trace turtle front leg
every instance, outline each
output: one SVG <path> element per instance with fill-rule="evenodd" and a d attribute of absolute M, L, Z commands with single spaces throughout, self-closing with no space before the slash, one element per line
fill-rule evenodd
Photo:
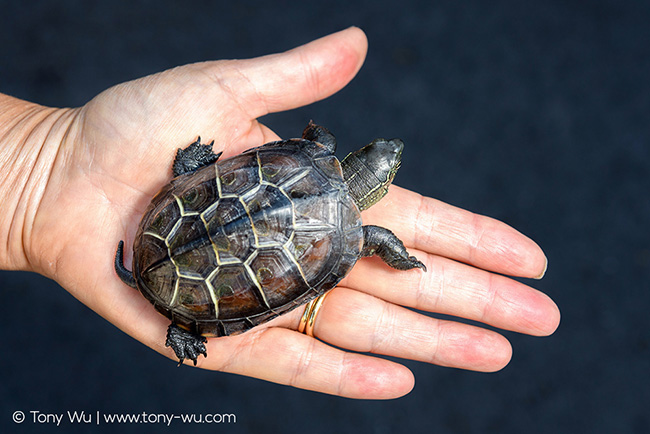
<path fill-rule="evenodd" d="M 192 360 L 196 367 L 198 355 L 202 354 L 207 358 L 207 352 L 204 344 L 208 341 L 205 337 L 193 334 L 183 329 L 172 323 L 168 328 L 166 343 L 165 345 L 172 348 L 179 359 L 179 367 L 186 358 Z"/>
<path fill-rule="evenodd" d="M 364 244 L 360 255 L 364 257 L 376 255 L 380 257 L 385 263 L 394 268 L 400 270 L 406 270 L 415 268 L 419 268 L 426 272 L 426 266 L 415 257 L 409 255 L 402 241 L 395 236 L 390 230 L 382 227 L 370 225 L 363 226 Z"/>
<path fill-rule="evenodd" d="M 325 146 L 332 153 L 336 152 L 337 142 L 335 136 L 326 128 L 319 125 L 313 123 L 311 120 L 303 132 L 302 138 L 308 140 L 318 142 Z"/>
<path fill-rule="evenodd" d="M 173 165 L 173 171 L 174 177 L 193 172 L 200 168 L 216 162 L 221 155 L 221 153 L 215 154 L 212 149 L 214 142 L 213 140 L 210 144 L 201 144 L 200 136 L 196 141 L 184 149 L 178 149 Z"/>

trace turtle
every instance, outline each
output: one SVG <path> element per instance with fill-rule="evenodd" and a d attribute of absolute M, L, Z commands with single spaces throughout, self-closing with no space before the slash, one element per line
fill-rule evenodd
<path fill-rule="evenodd" d="M 386 193 L 400 165 L 404 143 L 399 139 L 377 139 L 340 161 L 335 156 L 336 138 L 329 130 L 310 121 L 300 138 L 271 142 L 226 159 L 213 152 L 213 143 L 202 145 L 200 137 L 184 149 L 178 149 L 172 167 L 173 179 L 154 196 L 143 216 L 133 242 L 132 271 L 126 268 L 123 261 L 124 241 L 119 241 L 114 263 L 117 276 L 126 284 L 139 290 L 157 310 L 171 320 L 165 344 L 173 349 L 181 365 L 186 358 L 196 363 L 200 353 L 207 357 L 206 338 L 239 334 L 302 305 L 332 289 L 347 275 L 360 257 L 376 255 L 391 267 L 401 270 L 418 268 L 426 271 L 425 265 L 407 252 L 403 243 L 387 228 L 362 224 L 360 212 L 378 202 Z"/>

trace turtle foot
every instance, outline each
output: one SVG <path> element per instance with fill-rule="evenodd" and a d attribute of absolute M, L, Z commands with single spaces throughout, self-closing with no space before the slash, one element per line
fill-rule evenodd
<path fill-rule="evenodd" d="M 212 149 L 214 141 L 209 144 L 201 144 L 200 136 L 196 141 L 184 149 L 178 149 L 173 165 L 173 173 L 175 177 L 196 171 L 200 168 L 216 162 L 222 153 L 215 154 Z"/>
<path fill-rule="evenodd" d="M 193 362 L 196 367 L 198 355 L 202 354 L 207 358 L 207 352 L 204 344 L 208 341 L 205 337 L 193 334 L 183 329 L 172 323 L 168 328 L 166 343 L 165 345 L 172 348 L 179 360 L 179 367 L 185 359 L 191 359 Z"/>
<path fill-rule="evenodd" d="M 426 266 L 414 256 L 409 255 L 402 241 L 397 238 L 390 230 L 382 227 L 368 225 L 363 227 L 364 243 L 361 256 L 379 256 L 385 263 L 394 268 L 400 270 L 408 270 L 416 268 L 422 269 L 425 273 L 427 271 Z"/>
<path fill-rule="evenodd" d="M 335 136 L 326 128 L 315 124 L 311 120 L 303 132 L 302 138 L 308 140 L 318 142 L 328 148 L 331 153 L 333 153 L 336 151 L 337 143 Z"/>

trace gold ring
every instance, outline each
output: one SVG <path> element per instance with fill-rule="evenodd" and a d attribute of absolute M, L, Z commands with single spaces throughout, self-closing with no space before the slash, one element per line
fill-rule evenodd
<path fill-rule="evenodd" d="M 324 294 L 310 301 L 306 306 L 298 328 L 298 332 L 303 333 L 313 338 L 313 331 L 316 317 L 323 303 L 323 301 L 330 291 L 329 291 Z"/>

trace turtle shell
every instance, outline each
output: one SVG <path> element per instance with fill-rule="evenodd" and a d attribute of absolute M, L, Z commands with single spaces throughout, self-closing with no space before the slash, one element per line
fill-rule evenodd
<path fill-rule="evenodd" d="M 295 139 L 268 144 L 175 178 L 155 196 L 144 215 L 135 239 L 133 268 L 138 288 L 154 306 L 174 323 L 196 334 L 207 336 L 221 336 L 239 333 L 293 309 L 333 288 L 351 269 L 359 257 L 363 241 L 360 212 L 348 193 L 339 162 L 325 146 L 307 140 Z"/>

